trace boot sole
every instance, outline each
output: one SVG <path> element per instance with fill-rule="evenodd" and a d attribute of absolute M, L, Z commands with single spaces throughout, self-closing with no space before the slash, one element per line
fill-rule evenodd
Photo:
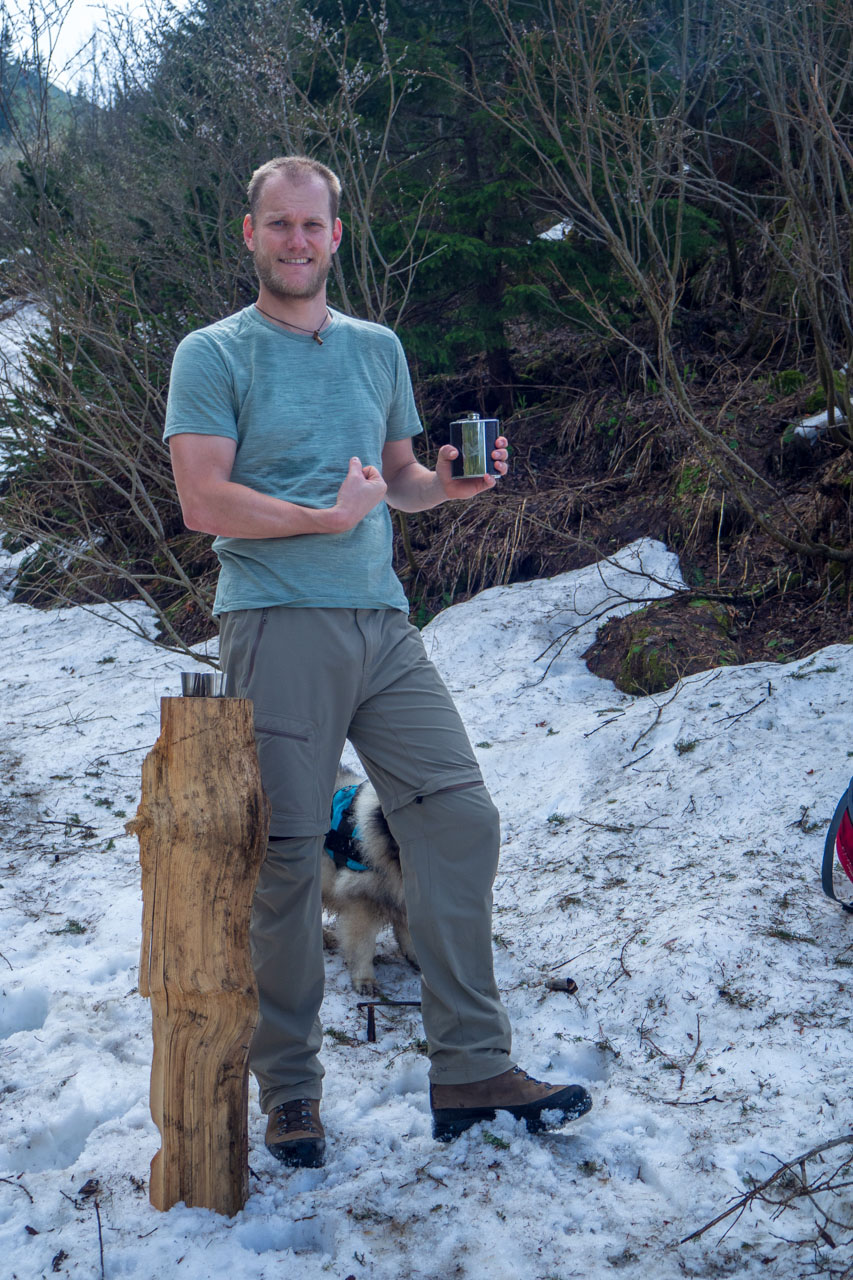
<path fill-rule="evenodd" d="M 290 1167 L 318 1168 L 324 1165 L 325 1141 L 316 1139 L 302 1139 L 287 1143 L 266 1144 L 267 1149 L 277 1160 Z"/>
<path fill-rule="evenodd" d="M 442 1142 L 449 1142 L 479 1122 L 486 1120 L 495 1120 L 497 1111 L 507 1112 L 518 1119 L 523 1119 L 530 1134 L 542 1132 L 574 1120 L 587 1113 L 592 1108 L 592 1098 L 582 1086 L 569 1086 L 544 1101 L 520 1105 L 468 1108 L 441 1108 L 433 1110 L 433 1138 Z M 547 1122 L 541 1117 L 548 1112 L 559 1112 L 559 1119 Z"/>

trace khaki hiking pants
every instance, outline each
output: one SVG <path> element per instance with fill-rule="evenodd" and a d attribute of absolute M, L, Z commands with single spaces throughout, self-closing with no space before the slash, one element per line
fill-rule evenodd
<path fill-rule="evenodd" d="M 422 1010 L 433 1083 L 461 1084 L 494 1077 L 512 1066 L 510 1025 L 496 988 L 492 960 L 491 894 L 498 861 L 499 821 L 453 700 L 425 652 L 420 634 L 401 611 L 278 607 L 225 613 L 221 618 L 221 656 L 231 695 L 250 698 L 254 704 L 256 737 L 264 786 L 272 805 L 269 848 L 259 878 L 252 914 L 252 957 L 259 988 L 260 1017 L 249 1055 L 265 1113 L 286 1100 L 320 1097 L 323 1072 L 318 1057 L 322 1036 L 319 1018 L 324 982 L 320 864 L 337 769 L 345 740 L 350 739 L 377 794 L 400 851 L 409 924 L 422 975 Z"/>

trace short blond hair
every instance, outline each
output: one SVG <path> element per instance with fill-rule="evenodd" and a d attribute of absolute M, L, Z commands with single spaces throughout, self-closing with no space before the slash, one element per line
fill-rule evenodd
<path fill-rule="evenodd" d="M 280 173 L 294 183 L 305 183 L 313 177 L 320 178 L 328 187 L 332 221 L 337 220 L 342 190 L 340 181 L 333 171 L 318 161 L 308 157 L 296 155 L 288 155 L 274 158 L 266 162 L 255 170 L 248 184 L 247 194 L 251 218 L 255 221 L 264 185 L 269 177 Z"/>

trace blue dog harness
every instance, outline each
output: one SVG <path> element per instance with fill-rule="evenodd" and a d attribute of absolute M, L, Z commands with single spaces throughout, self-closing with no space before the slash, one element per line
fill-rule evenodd
<path fill-rule="evenodd" d="M 331 812 L 331 826 L 325 837 L 324 846 L 326 854 L 331 857 L 338 868 L 361 872 L 371 870 L 357 859 L 356 841 L 360 838 L 360 832 L 352 811 L 355 796 L 362 784 L 354 784 L 338 790 L 333 794 Z"/>

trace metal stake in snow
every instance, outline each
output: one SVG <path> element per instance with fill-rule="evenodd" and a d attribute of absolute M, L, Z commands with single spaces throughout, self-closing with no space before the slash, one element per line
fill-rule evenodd
<path fill-rule="evenodd" d="M 151 1163 L 149 1202 L 164 1211 L 179 1202 L 232 1215 L 244 1206 L 248 1195 L 247 1062 L 249 1042 L 257 1020 L 257 992 L 249 954 L 249 920 L 254 887 L 267 845 L 269 805 L 262 788 L 254 741 L 252 705 L 248 700 L 206 696 L 161 699 L 161 735 L 143 763 L 141 800 L 136 817 L 127 824 L 128 833 L 139 835 L 143 898 L 143 917 L 139 991 L 151 1001 L 153 1041 L 150 1106 L 163 1143 Z M 201 694 L 213 694 L 218 676 L 202 677 Z M 184 693 L 198 692 L 185 680 Z"/>

